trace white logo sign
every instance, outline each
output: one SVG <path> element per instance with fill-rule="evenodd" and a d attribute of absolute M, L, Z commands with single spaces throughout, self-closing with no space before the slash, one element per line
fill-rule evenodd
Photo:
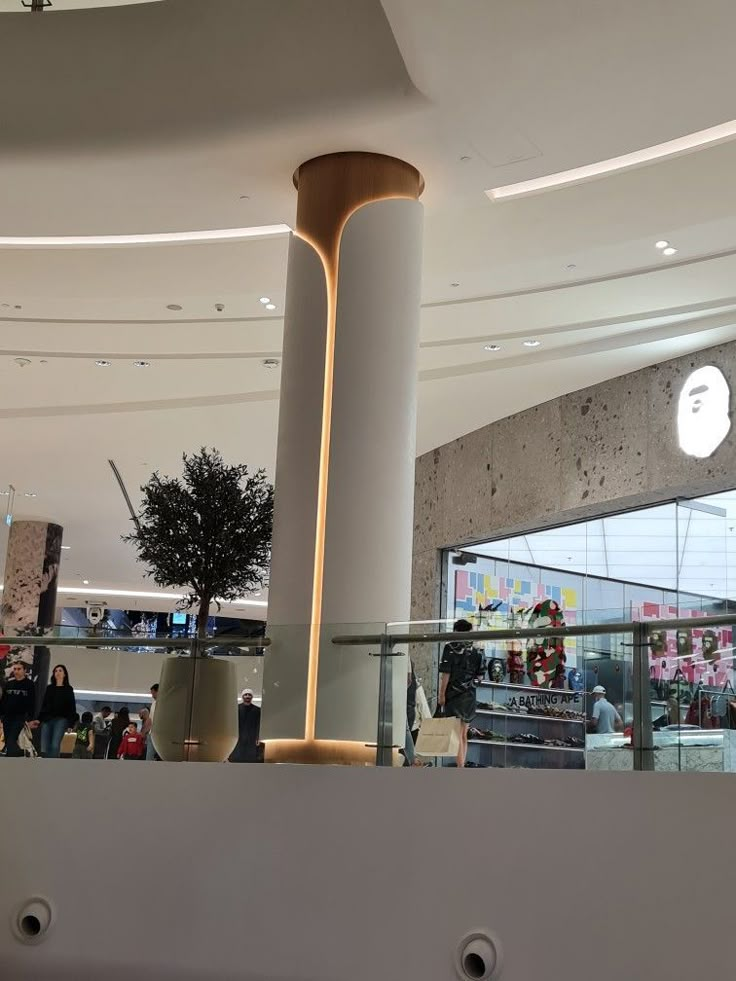
<path fill-rule="evenodd" d="M 730 390 L 724 375 L 717 367 L 710 365 L 695 370 L 687 379 L 680 393 L 678 408 L 678 434 L 680 447 L 684 453 L 699 458 L 709 457 L 723 442 L 731 428 L 730 413 Z"/>

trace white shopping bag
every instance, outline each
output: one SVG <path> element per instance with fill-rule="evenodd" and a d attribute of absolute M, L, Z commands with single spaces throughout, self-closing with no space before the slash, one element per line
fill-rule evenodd
<path fill-rule="evenodd" d="M 458 754 L 460 742 L 461 723 L 459 719 L 447 715 L 428 719 L 424 719 L 421 723 L 416 745 L 416 753 L 421 756 L 454 757 Z"/>

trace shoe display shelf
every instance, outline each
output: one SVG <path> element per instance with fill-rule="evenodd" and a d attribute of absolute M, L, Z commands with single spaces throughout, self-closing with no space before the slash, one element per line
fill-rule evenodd
<path fill-rule="evenodd" d="M 498 682 L 482 682 L 477 689 L 478 711 L 470 727 L 468 743 L 468 760 L 477 765 L 490 767 L 525 768 L 585 769 L 585 732 L 584 701 L 581 693 Z"/>

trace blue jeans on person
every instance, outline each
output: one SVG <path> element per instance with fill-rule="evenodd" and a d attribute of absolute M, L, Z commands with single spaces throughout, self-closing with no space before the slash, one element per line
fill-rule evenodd
<path fill-rule="evenodd" d="M 58 758 L 60 754 L 61 745 L 64 734 L 68 725 L 68 720 L 65 718 L 53 718 L 42 723 L 41 732 L 41 756 L 48 758 Z"/>
<path fill-rule="evenodd" d="M 151 735 L 150 730 L 147 737 L 145 760 L 150 761 L 156 761 L 161 759 L 156 752 Z"/>

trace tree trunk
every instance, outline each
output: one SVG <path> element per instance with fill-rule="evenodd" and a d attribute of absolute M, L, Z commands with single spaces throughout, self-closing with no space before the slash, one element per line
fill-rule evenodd
<path fill-rule="evenodd" d="M 206 638 L 207 625 L 209 614 L 209 609 L 211 601 L 211 597 L 207 596 L 203 596 L 200 602 L 198 614 L 197 629 L 197 636 L 199 640 Z"/>

